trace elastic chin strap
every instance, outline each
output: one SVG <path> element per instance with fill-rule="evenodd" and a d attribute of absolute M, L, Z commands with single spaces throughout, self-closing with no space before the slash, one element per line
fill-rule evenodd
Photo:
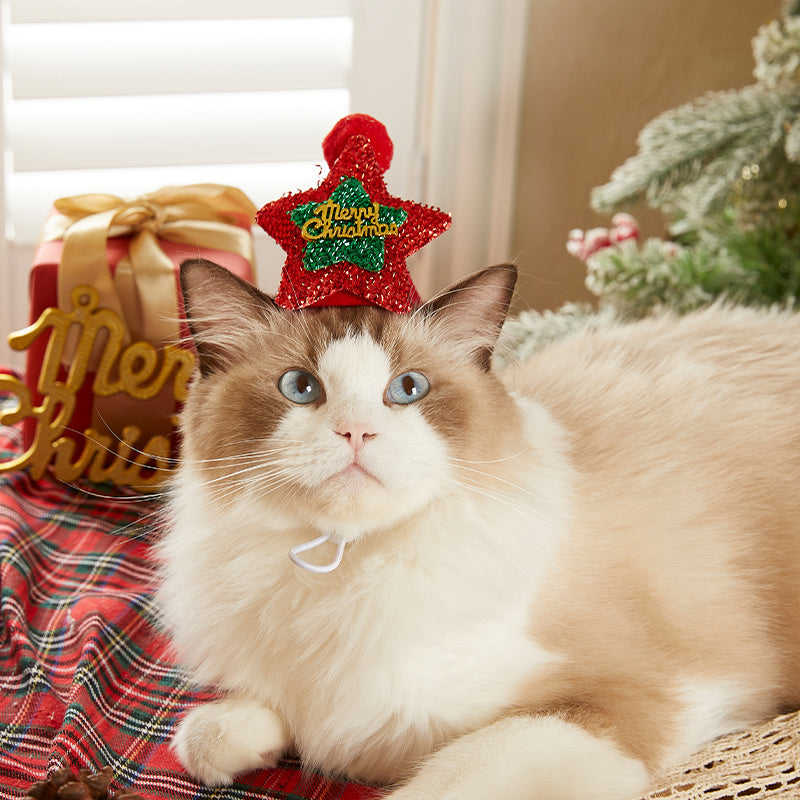
<path fill-rule="evenodd" d="M 345 546 L 345 542 L 337 539 L 331 534 L 326 534 L 312 540 L 293 547 L 289 552 L 289 558 L 293 563 L 302 568 L 313 573 L 322 574 L 331 572 L 337 568 L 341 562 Z M 319 565 L 312 564 L 301 558 L 299 554 L 316 548 L 329 541 L 334 541 L 337 545 L 337 550 L 333 560 L 329 564 Z"/>

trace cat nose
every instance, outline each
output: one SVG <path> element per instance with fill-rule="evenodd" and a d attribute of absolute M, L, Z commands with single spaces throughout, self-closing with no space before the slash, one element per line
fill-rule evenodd
<path fill-rule="evenodd" d="M 359 424 L 344 424 L 335 429 L 336 433 L 346 439 L 355 453 L 360 451 L 368 440 L 375 438 L 378 435 L 372 430 L 370 426 Z"/>

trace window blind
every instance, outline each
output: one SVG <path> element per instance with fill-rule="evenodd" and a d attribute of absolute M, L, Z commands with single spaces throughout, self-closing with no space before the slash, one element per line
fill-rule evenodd
<path fill-rule="evenodd" d="M 13 244 L 34 243 L 53 198 L 90 191 L 104 191 L 127 197 L 175 183 L 216 182 L 239 186 L 258 204 L 281 194 L 288 188 L 312 185 L 319 177 L 320 134 L 350 110 L 349 76 L 353 42 L 351 4 L 342 0 L 285 3 L 266 0 L 229 0 L 219 3 L 162 0 L 131 5 L 86 0 L 72 4 L 42 0 L 10 0 L 3 20 L 6 233 Z"/>

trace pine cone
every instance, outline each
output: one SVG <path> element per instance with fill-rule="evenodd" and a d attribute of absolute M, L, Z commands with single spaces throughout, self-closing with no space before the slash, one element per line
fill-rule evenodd
<path fill-rule="evenodd" d="M 112 775 L 111 767 L 106 766 L 97 773 L 93 774 L 87 769 L 81 769 L 77 775 L 68 768 L 58 770 L 47 780 L 34 783 L 28 791 L 25 800 L 145 800 L 140 795 L 125 791 L 109 794 L 108 789 Z"/>

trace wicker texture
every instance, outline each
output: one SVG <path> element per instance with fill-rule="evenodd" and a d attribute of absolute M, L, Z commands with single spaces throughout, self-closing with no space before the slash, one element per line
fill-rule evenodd
<path fill-rule="evenodd" d="M 756 727 L 718 739 L 679 767 L 662 776 L 643 800 L 761 800 L 777 797 L 800 797 L 800 712 L 779 717 Z"/>

